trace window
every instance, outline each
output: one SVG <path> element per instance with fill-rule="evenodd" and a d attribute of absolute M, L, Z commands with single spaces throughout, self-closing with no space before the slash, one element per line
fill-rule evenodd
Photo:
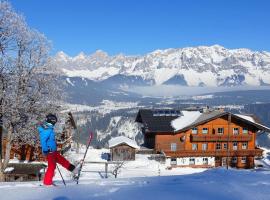
<path fill-rule="evenodd" d="M 177 115 L 176 111 L 172 110 L 174 111 L 171 111 L 171 116 L 177 116 Z"/>
<path fill-rule="evenodd" d="M 153 111 L 153 115 L 154 117 L 165 116 L 181 116 L 183 115 L 181 111 L 177 110 L 155 110 Z"/>
<path fill-rule="evenodd" d="M 177 159 L 175 158 L 171 158 L 171 165 L 177 165 Z"/>
<path fill-rule="evenodd" d="M 208 149 L 208 147 L 207 143 L 203 143 L 202 146 L 202 150 L 204 150 L 204 151 Z"/>
<path fill-rule="evenodd" d="M 221 148 L 221 143 L 217 143 L 216 146 L 216 150 L 220 150 Z"/>
<path fill-rule="evenodd" d="M 244 163 L 242 164 L 246 163 L 246 159 L 247 161 L 246 157 L 242 157 L 241 159 L 241 163 Z"/>
<path fill-rule="evenodd" d="M 227 145 L 228 147 L 227 143 L 224 143 L 223 145 L 223 149 L 227 149 Z"/>
<path fill-rule="evenodd" d="M 171 151 L 176 151 L 177 149 L 177 144 L 175 143 L 171 143 Z"/>
<path fill-rule="evenodd" d="M 243 128 L 243 134 L 248 134 L 248 128 Z"/>
<path fill-rule="evenodd" d="M 222 157 L 222 166 L 227 166 L 227 158 L 226 157 Z"/>
<path fill-rule="evenodd" d="M 189 161 L 190 166 L 191 165 L 195 165 L 195 158 L 190 158 Z"/>
<path fill-rule="evenodd" d="M 219 135 L 223 135 L 224 131 L 224 128 L 218 128 L 218 133 Z"/>
<path fill-rule="evenodd" d="M 180 136 L 180 142 L 184 142 L 186 138 L 186 136 L 184 134 L 181 138 Z"/>
<path fill-rule="evenodd" d="M 242 149 L 247 149 L 248 144 L 249 143 L 246 142 L 242 143 Z"/>
<path fill-rule="evenodd" d="M 208 158 L 203 158 L 203 163 L 204 165 L 208 165 Z"/>
<path fill-rule="evenodd" d="M 237 157 L 233 157 L 232 159 L 232 163 L 237 163 Z"/>
<path fill-rule="evenodd" d="M 233 128 L 233 135 L 238 135 L 239 133 L 239 129 L 237 128 Z"/>
<path fill-rule="evenodd" d="M 198 133 L 198 129 L 196 128 L 192 128 L 192 134 L 197 134 Z"/>
<path fill-rule="evenodd" d="M 202 131 L 203 134 L 207 134 L 208 132 L 208 128 L 203 128 Z"/>
<path fill-rule="evenodd" d="M 170 116 L 170 111 L 168 110 L 165 111 L 165 116 Z"/>
<path fill-rule="evenodd" d="M 192 144 L 192 150 L 198 150 L 198 144 Z"/>
<path fill-rule="evenodd" d="M 233 150 L 237 150 L 238 146 L 238 143 L 237 142 L 233 142 Z"/>

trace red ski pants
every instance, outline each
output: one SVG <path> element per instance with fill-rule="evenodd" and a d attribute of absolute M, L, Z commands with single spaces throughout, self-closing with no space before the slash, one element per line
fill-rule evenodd
<path fill-rule="evenodd" d="M 51 152 L 46 156 L 48 163 L 48 167 L 43 181 L 44 185 L 52 185 L 52 181 L 54 174 L 55 169 L 56 167 L 57 162 L 65 168 L 69 170 L 70 170 L 71 166 L 72 166 L 69 161 L 64 158 L 59 152 Z"/>

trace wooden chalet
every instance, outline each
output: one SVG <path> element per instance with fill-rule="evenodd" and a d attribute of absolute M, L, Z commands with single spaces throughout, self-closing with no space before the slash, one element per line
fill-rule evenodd
<path fill-rule="evenodd" d="M 111 161 L 128 161 L 135 160 L 135 157 L 136 149 L 139 149 L 139 147 L 135 141 L 123 136 L 118 136 L 120 137 L 116 137 L 109 140 L 109 146 L 111 153 Z"/>
<path fill-rule="evenodd" d="M 250 116 L 238 115 L 220 110 L 191 111 L 173 110 L 160 110 L 140 109 L 136 118 L 136 122 L 141 123 L 144 136 L 145 146 L 152 149 L 157 153 L 161 153 L 165 155 L 171 166 L 209 167 L 228 166 L 240 168 L 254 168 L 254 157 L 261 157 L 263 150 L 257 147 L 255 143 L 256 139 L 256 133 L 260 131 L 270 132 L 269 128 L 258 123 Z"/>

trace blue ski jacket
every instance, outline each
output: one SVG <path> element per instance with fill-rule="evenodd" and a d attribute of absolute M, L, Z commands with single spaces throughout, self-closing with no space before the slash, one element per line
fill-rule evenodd
<path fill-rule="evenodd" d="M 55 138 L 54 127 L 52 124 L 45 122 L 45 123 L 38 127 L 38 129 L 40 137 L 40 141 L 43 153 L 53 152 L 57 151 L 57 146 Z"/>

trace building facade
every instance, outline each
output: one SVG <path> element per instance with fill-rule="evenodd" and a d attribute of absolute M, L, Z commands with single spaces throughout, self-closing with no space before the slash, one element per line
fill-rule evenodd
<path fill-rule="evenodd" d="M 110 150 L 111 160 L 112 161 L 130 161 L 135 160 L 135 156 L 136 152 L 140 147 L 137 145 L 136 141 L 131 139 L 124 136 L 120 136 L 112 138 L 108 141 Z"/>
<path fill-rule="evenodd" d="M 252 117 L 248 116 L 237 115 L 227 112 L 217 110 L 202 112 L 197 111 L 163 110 L 139 110 L 136 121 L 142 124 L 142 129 L 145 140 L 145 146 L 154 149 L 156 153 L 161 153 L 165 155 L 168 163 L 172 166 L 185 167 L 185 166 L 194 167 L 209 167 L 228 166 L 240 168 L 254 168 L 254 158 L 262 156 L 263 151 L 256 146 L 256 135 L 258 131 L 266 131 L 270 132 L 270 129 L 254 121 Z"/>

